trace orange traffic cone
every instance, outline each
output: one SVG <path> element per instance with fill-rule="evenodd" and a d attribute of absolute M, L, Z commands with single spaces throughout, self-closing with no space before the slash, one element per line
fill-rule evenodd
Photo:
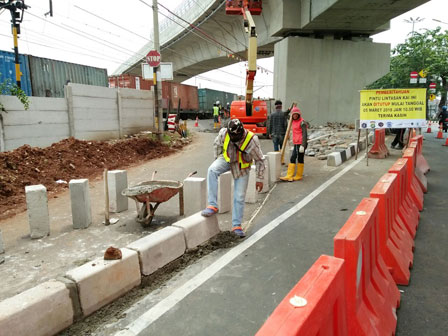
<path fill-rule="evenodd" d="M 443 125 L 440 125 L 438 133 L 436 137 L 438 139 L 443 139 L 442 126 Z"/>
<path fill-rule="evenodd" d="M 196 123 L 195 121 L 194 127 L 198 127 L 199 126 L 198 123 L 198 115 L 196 118 Z"/>
<path fill-rule="evenodd" d="M 427 133 L 431 133 L 432 132 L 431 127 L 431 120 L 430 122 L 429 120 L 428 125 Z"/>
<path fill-rule="evenodd" d="M 441 144 L 444 146 L 448 146 L 448 136 L 445 143 L 446 144 Z"/>

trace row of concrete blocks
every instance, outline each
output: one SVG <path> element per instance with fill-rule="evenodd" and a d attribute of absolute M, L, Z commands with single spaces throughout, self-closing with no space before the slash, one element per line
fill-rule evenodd
<path fill-rule="evenodd" d="M 48 207 L 48 200 L 46 187 L 42 185 L 25 186 L 25 191 L 30 230 L 30 235 L 32 239 L 42 238 L 50 234 L 50 221 Z M 89 227 L 92 222 L 91 202 L 90 201 L 88 179 L 74 179 L 69 182 L 69 186 L 71 202 L 71 207 L 73 226 L 74 229 L 83 229 Z M 128 202 L 127 197 L 121 195 L 121 191 L 127 187 L 127 172 L 123 170 L 108 171 L 109 189 L 109 197 L 110 211 L 115 212 L 120 212 L 128 209 Z"/>
<path fill-rule="evenodd" d="M 216 215 L 205 219 L 199 212 L 171 225 L 131 243 L 125 248 L 121 248 L 122 260 L 106 260 L 99 258 L 67 272 L 63 278 L 48 281 L 8 299 L 0 302 L 0 331 L 1 336 L 30 335 L 36 336 L 45 335 L 53 335 L 66 328 L 75 321 L 91 314 L 112 301 L 140 285 L 142 276 L 150 275 L 160 268 L 183 255 L 186 251 L 206 242 L 220 232 Z"/>
<path fill-rule="evenodd" d="M 110 261 L 99 258 L 67 272 L 64 277 L 46 282 L 8 299 L 0 302 L 0 328 L 2 336 L 17 335 L 53 335 L 68 327 L 75 321 L 91 314 L 141 284 L 141 277 L 149 275 L 183 255 L 188 250 L 201 245 L 220 232 L 216 216 L 205 218 L 198 212 L 169 226 L 131 243 L 125 248 L 121 249 L 123 259 Z M 267 161 L 270 173 L 265 175 L 265 188 L 269 189 L 270 181 L 277 181 L 281 171 L 280 152 L 267 153 Z M 221 205 L 225 210 L 223 196 L 228 198 L 231 181 L 231 175 L 220 178 L 221 196 Z M 255 177 L 253 170 L 251 178 L 255 190 Z M 186 188 L 194 192 L 194 188 Z M 228 207 L 231 201 L 227 200 Z M 86 196 L 81 200 L 85 202 Z M 80 182 L 75 182 L 76 187 Z M 84 181 L 80 184 L 85 186 Z"/>
<path fill-rule="evenodd" d="M 50 234 L 50 221 L 48 207 L 47 189 L 42 185 L 25 186 L 28 217 L 29 217 L 30 235 L 32 239 L 42 238 Z M 92 222 L 91 208 L 88 179 L 77 179 L 69 181 L 73 227 L 75 229 L 83 229 L 89 227 Z M 184 180 L 184 199 L 185 215 L 189 215 L 205 208 L 207 204 L 206 179 L 198 177 L 191 177 Z M 120 193 L 128 187 L 127 172 L 123 170 L 108 171 L 109 196 L 110 212 L 121 212 L 128 209 L 128 199 Z M 266 168 L 263 192 L 268 191 L 271 185 L 279 179 L 281 171 L 280 152 L 270 152 L 264 158 Z M 220 175 L 218 195 L 218 206 L 221 213 L 230 211 L 232 202 L 232 178 L 230 172 Z M 255 203 L 257 199 L 255 166 L 252 166 L 246 196 L 246 202 Z"/>
<path fill-rule="evenodd" d="M 338 166 L 349 159 L 353 156 L 358 152 L 366 148 L 366 144 L 364 140 L 363 142 L 349 144 L 347 148 L 340 148 L 336 147 L 334 152 L 330 153 L 327 157 L 327 166 Z M 370 144 L 373 140 L 373 135 L 371 132 L 368 137 Z"/>

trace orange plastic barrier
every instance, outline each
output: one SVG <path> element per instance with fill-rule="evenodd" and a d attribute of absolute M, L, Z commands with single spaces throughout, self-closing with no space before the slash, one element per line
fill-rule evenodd
<path fill-rule="evenodd" d="M 398 209 L 398 213 L 406 227 L 411 236 L 411 237 L 415 237 L 416 231 L 418 226 L 420 215 L 417 206 L 415 202 L 411 197 L 409 188 L 408 177 L 408 159 L 404 158 L 400 158 L 395 162 L 389 170 L 389 173 L 397 174 L 399 202 Z"/>
<path fill-rule="evenodd" d="M 400 293 L 380 253 L 378 243 L 378 230 L 379 226 L 378 199 L 370 198 L 364 198 L 344 225 L 334 238 L 334 256 L 345 260 L 345 278 L 348 325 L 349 335 L 394 335 L 397 321 L 395 310 L 399 305 Z"/>
<path fill-rule="evenodd" d="M 378 129 L 376 130 L 375 131 L 375 141 L 372 147 L 368 153 L 368 158 L 382 159 L 386 158 L 389 154 L 389 152 L 386 145 L 385 144 L 385 129 Z"/>
<path fill-rule="evenodd" d="M 413 142 L 413 141 L 417 141 L 418 146 L 417 147 L 417 167 L 425 174 L 429 173 L 430 167 L 423 155 L 422 150 L 423 152 L 423 135 L 419 135 L 419 136 L 414 137 L 410 140 Z"/>
<path fill-rule="evenodd" d="M 423 172 L 418 166 L 418 142 L 413 140 L 409 146 L 409 147 L 415 149 L 415 150 L 414 173 L 418 183 L 423 192 L 426 193 L 427 191 L 427 179 Z"/>
<path fill-rule="evenodd" d="M 411 268 L 413 263 L 413 239 L 405 227 L 398 215 L 398 202 L 399 194 L 397 176 L 396 174 L 386 173 L 373 188 L 370 193 L 370 198 L 378 198 L 378 208 L 380 221 L 379 224 L 379 246 L 381 255 L 389 269 L 394 280 L 397 284 L 404 285 L 409 285 L 410 272 L 409 268 Z"/>
<path fill-rule="evenodd" d="M 344 260 L 330 256 L 322 255 L 312 266 L 302 278 L 277 307 L 257 333 L 256 336 L 291 335 L 298 335 L 302 336 L 313 335 L 327 335 L 342 336 L 349 335 L 347 329 L 347 321 L 345 297 L 344 276 Z M 295 296 L 306 299 L 307 303 L 303 307 L 293 306 Z"/>
<path fill-rule="evenodd" d="M 423 191 L 415 175 L 415 148 L 410 147 L 405 150 L 402 157 L 408 159 L 408 163 L 407 167 L 408 171 L 408 186 L 410 193 L 411 198 L 413 199 L 419 211 L 423 211 Z"/>

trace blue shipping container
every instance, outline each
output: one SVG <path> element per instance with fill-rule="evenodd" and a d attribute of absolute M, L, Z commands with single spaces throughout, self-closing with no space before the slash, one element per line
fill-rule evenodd
<path fill-rule="evenodd" d="M 0 50 L 0 82 L 8 81 L 12 84 L 16 84 L 15 59 L 14 53 Z M 29 65 L 27 56 L 21 54 L 19 55 L 20 69 L 22 73 L 21 80 L 21 87 L 27 96 L 32 96 L 32 91 L 30 78 Z M 4 92 L 1 94 L 5 94 Z"/>

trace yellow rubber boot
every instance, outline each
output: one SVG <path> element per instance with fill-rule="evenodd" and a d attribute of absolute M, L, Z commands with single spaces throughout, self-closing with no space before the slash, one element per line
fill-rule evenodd
<path fill-rule="evenodd" d="M 296 164 L 290 163 L 288 166 L 287 172 L 286 176 L 282 177 L 280 177 L 280 180 L 285 181 L 293 182 L 291 181 L 293 181 L 294 171 L 295 173 Z"/>
<path fill-rule="evenodd" d="M 297 166 L 297 171 L 295 177 L 292 179 L 295 181 L 301 180 L 303 178 L 304 164 L 298 163 Z"/>

